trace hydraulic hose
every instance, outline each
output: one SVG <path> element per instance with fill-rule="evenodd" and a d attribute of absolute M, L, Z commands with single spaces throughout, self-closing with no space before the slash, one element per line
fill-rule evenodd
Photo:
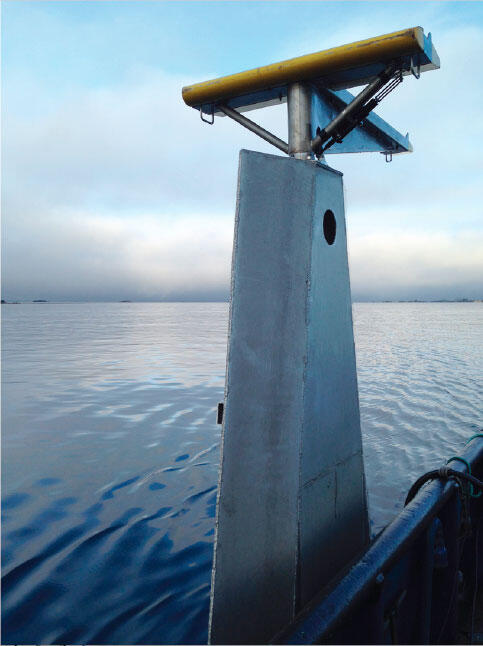
<path fill-rule="evenodd" d="M 470 483 L 481 491 L 483 491 L 483 481 L 481 481 L 472 475 L 451 469 L 445 466 L 444 466 L 439 469 L 430 471 L 418 478 L 411 487 L 407 495 L 405 502 L 405 506 L 413 499 L 419 490 L 427 481 L 440 478 L 445 479 L 454 478 L 460 480 L 464 480 Z"/>

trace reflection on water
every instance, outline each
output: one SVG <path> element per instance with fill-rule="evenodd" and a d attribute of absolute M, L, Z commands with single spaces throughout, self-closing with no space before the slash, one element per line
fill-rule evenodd
<path fill-rule="evenodd" d="M 217 402 L 223 398 L 228 305 L 224 304 L 88 304 L 3 306 L 3 316 L 3 581 L 3 643 L 98 643 L 116 644 L 203 643 L 206 635 L 219 448 L 219 427 L 215 424 Z M 481 304 L 356 304 L 354 312 L 361 409 L 368 488 L 373 530 L 378 531 L 397 511 L 411 482 L 422 472 L 461 449 L 465 439 L 476 430 L 481 419 L 477 353 L 481 347 Z"/>
<path fill-rule="evenodd" d="M 483 332 L 482 323 L 483 306 L 479 303 L 382 304 L 355 304 L 353 310 L 365 465 L 372 529 L 377 532 L 389 522 L 402 507 L 407 492 L 414 480 L 428 470 L 441 466 L 442 460 L 461 451 L 467 439 L 481 427 L 483 414 L 482 403 Z"/>

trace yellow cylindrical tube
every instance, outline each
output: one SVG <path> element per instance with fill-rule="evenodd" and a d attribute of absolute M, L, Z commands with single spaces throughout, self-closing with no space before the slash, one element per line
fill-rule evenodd
<path fill-rule="evenodd" d="M 310 81 L 348 69 L 391 60 L 402 56 L 414 54 L 424 50 L 424 33 L 421 27 L 412 28 L 306 55 L 231 75 L 187 86 L 182 89 L 183 101 L 191 107 L 210 104 L 262 90 L 299 81 Z"/>

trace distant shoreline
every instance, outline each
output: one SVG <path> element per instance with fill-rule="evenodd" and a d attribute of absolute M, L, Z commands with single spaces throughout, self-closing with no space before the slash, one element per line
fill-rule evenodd
<path fill-rule="evenodd" d="M 182 300 L 178 299 L 170 300 L 158 300 L 146 301 L 126 300 L 100 301 L 90 300 L 68 301 L 51 301 L 43 299 L 28 300 L 22 301 L 9 301 L 2 299 L 1 305 L 12 304 L 18 305 L 33 304 L 101 304 L 112 304 L 116 303 L 121 304 L 147 304 L 151 303 L 155 304 L 162 303 L 229 303 L 229 300 Z M 375 300 L 354 300 L 352 304 L 367 303 L 406 303 L 410 304 L 419 303 L 482 303 L 483 299 L 476 299 L 462 298 L 460 299 L 435 299 L 429 300 L 421 299 L 411 299 L 391 300 L 387 299 Z"/>

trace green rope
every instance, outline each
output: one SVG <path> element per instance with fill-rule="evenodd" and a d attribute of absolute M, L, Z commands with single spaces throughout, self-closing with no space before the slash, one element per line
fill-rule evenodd
<path fill-rule="evenodd" d="M 468 472 L 469 475 L 473 475 L 471 473 L 471 467 L 469 463 L 463 458 L 459 456 L 453 456 L 447 460 L 446 464 L 448 464 L 452 461 L 459 461 L 466 465 Z M 483 494 L 480 490 L 477 495 L 474 492 L 473 484 L 470 483 L 469 488 L 470 486 L 470 496 L 474 498 L 478 498 Z M 483 437 L 483 434 L 481 434 L 481 437 Z"/>
<path fill-rule="evenodd" d="M 479 432 L 471 436 L 466 443 L 467 444 L 468 444 L 474 439 L 478 437 L 483 438 L 483 432 Z M 480 490 L 478 494 L 479 495 L 475 495 L 472 490 L 471 495 L 473 497 L 479 497 L 483 494 L 482 493 Z"/>
<path fill-rule="evenodd" d="M 481 432 L 476 434 L 475 434 L 470 437 L 466 443 L 467 444 L 469 444 L 469 442 L 478 437 L 482 437 L 483 439 L 483 433 Z"/>
<path fill-rule="evenodd" d="M 453 456 L 447 460 L 446 464 L 448 464 L 452 461 L 456 460 L 461 462 L 466 465 L 469 475 L 471 475 L 471 468 L 469 463 L 463 458 L 459 456 Z"/>

